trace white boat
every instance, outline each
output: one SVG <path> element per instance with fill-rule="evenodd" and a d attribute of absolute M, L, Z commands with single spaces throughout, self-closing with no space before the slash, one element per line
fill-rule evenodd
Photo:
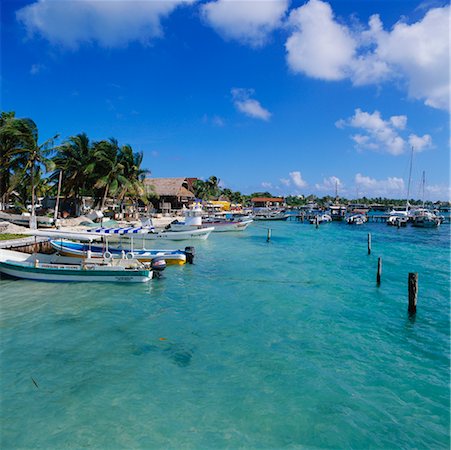
<path fill-rule="evenodd" d="M 389 212 L 389 216 L 387 220 L 387 225 L 391 226 L 404 227 L 405 227 L 410 219 L 410 214 L 407 208 L 405 209 L 407 210 L 397 210 L 393 209 Z"/>
<path fill-rule="evenodd" d="M 244 231 L 253 221 L 252 219 L 246 220 L 241 220 L 237 221 L 225 219 L 214 218 L 210 219 L 208 218 L 203 220 L 201 225 L 188 225 L 184 222 L 175 221 L 168 225 L 167 230 L 176 232 L 189 231 L 214 227 L 213 233 L 214 232 Z"/>
<path fill-rule="evenodd" d="M 344 220 L 346 213 L 347 209 L 345 205 L 334 204 L 329 207 L 330 211 L 330 215 L 333 221 L 340 221 Z"/>
<path fill-rule="evenodd" d="M 423 207 L 411 211 L 412 217 L 412 224 L 414 227 L 425 228 L 436 228 L 441 224 L 443 219 L 432 212 L 425 208 L 425 172 L 423 171 L 422 183 L 423 199 Z"/>
<path fill-rule="evenodd" d="M 0 220 L 4 220 L 16 225 L 24 226 L 28 227 L 30 224 L 31 213 L 13 214 L 7 213 L 3 211 L 0 211 Z M 53 218 L 45 216 L 35 216 L 36 220 L 37 226 L 43 228 L 49 228 L 54 226 L 55 222 Z"/>
<path fill-rule="evenodd" d="M 205 228 L 187 231 L 156 231 L 153 226 L 144 226 L 142 227 L 112 228 L 104 228 L 104 227 L 86 230 L 90 233 L 94 233 L 100 235 L 109 236 L 110 242 L 117 242 L 121 239 L 128 240 L 137 239 L 144 244 L 147 241 L 162 240 L 171 240 L 175 241 L 184 240 L 204 240 L 208 238 L 214 227 Z"/>
<path fill-rule="evenodd" d="M 350 225 L 361 225 L 367 222 L 367 218 L 366 215 L 362 214 L 355 214 L 351 215 L 346 218 L 346 222 Z"/>
<path fill-rule="evenodd" d="M 183 232 L 209 228 L 214 227 L 213 233 L 214 232 L 243 231 L 254 221 L 248 217 L 246 221 L 241 219 L 235 220 L 216 216 L 203 218 L 203 211 L 200 204 L 195 204 L 189 209 L 184 208 L 182 212 L 184 219 L 183 221 L 175 220 L 166 227 L 166 231 Z"/>
<path fill-rule="evenodd" d="M 259 221 L 264 221 L 281 220 L 283 221 L 288 219 L 289 215 L 281 211 L 276 212 L 278 211 L 261 212 L 261 211 L 256 213 L 253 217 L 254 220 Z"/>
<path fill-rule="evenodd" d="M 56 250 L 60 255 L 79 258 L 83 259 L 88 257 L 93 258 L 103 258 L 107 255 L 114 259 L 135 259 L 142 262 L 150 262 L 156 258 L 163 258 L 168 265 L 181 265 L 186 263 L 188 250 L 193 247 L 187 247 L 185 251 L 179 250 L 165 250 L 151 249 L 153 250 L 131 248 L 122 246 L 116 247 L 109 245 L 80 243 L 63 239 L 50 240 L 51 247 Z M 190 263 L 192 259 L 188 258 Z"/>
<path fill-rule="evenodd" d="M 442 221 L 440 217 L 438 217 L 432 212 L 424 208 L 418 208 L 412 212 L 412 226 L 420 228 L 435 228 L 440 225 Z"/>
<path fill-rule="evenodd" d="M 82 262 L 76 263 L 73 258 L 62 257 L 58 255 L 34 254 L 29 254 L 8 250 L 0 249 L 0 272 L 9 276 L 22 279 L 27 279 L 41 281 L 54 281 L 71 282 L 75 281 L 94 282 L 122 282 L 126 283 L 135 282 L 146 282 L 152 279 L 153 275 L 150 265 L 144 265 L 135 261 L 125 260 L 120 260 L 116 262 L 112 260 L 102 262 L 86 259 Z"/>
<path fill-rule="evenodd" d="M 328 214 L 324 213 L 322 214 L 318 214 L 314 217 L 310 218 L 310 223 L 313 224 L 319 224 L 331 222 L 332 220 L 331 216 Z"/>

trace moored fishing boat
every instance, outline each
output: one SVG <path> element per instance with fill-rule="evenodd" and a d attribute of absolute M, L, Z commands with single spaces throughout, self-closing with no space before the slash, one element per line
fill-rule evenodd
<path fill-rule="evenodd" d="M 61 239 L 62 240 L 51 240 L 50 244 L 59 254 L 70 257 L 82 258 L 86 258 L 89 253 L 90 258 L 104 258 L 106 254 L 114 259 L 135 259 L 142 262 L 150 262 L 156 258 L 161 258 L 165 260 L 167 265 L 181 265 L 187 263 L 187 254 L 191 247 L 187 247 L 185 251 L 179 250 L 163 250 L 155 249 L 151 250 L 143 249 L 130 248 L 130 246 L 124 247 L 121 246 L 117 247 L 109 245 L 107 246 L 98 244 L 94 245 L 75 242 Z"/>
<path fill-rule="evenodd" d="M 432 212 L 424 208 L 419 208 L 419 209 L 412 211 L 412 226 L 420 228 L 437 228 L 442 222 L 442 218 L 438 217 Z"/>
<path fill-rule="evenodd" d="M 345 217 L 347 208 L 343 205 L 337 204 L 335 204 L 330 206 L 330 215 L 333 221 L 343 221 Z"/>
<path fill-rule="evenodd" d="M 367 219 L 366 215 L 362 214 L 354 214 L 352 215 L 351 215 L 346 218 L 346 222 L 350 225 L 361 225 L 367 222 L 368 219 Z"/>
<path fill-rule="evenodd" d="M 210 227 L 214 227 L 213 232 L 243 231 L 254 221 L 252 219 L 244 220 L 231 220 L 223 218 L 207 218 L 203 219 L 201 225 L 189 225 L 184 222 L 175 221 L 168 225 L 167 230 L 176 232 L 189 231 L 201 229 L 205 229 Z"/>
<path fill-rule="evenodd" d="M 109 228 L 103 227 L 85 230 L 88 232 L 99 235 L 108 236 L 111 242 L 118 242 L 119 240 L 130 241 L 139 236 L 140 241 L 143 243 L 143 249 L 146 241 L 161 240 L 206 240 L 215 227 L 210 227 L 186 231 L 169 231 L 167 230 L 157 231 L 153 225 L 151 219 L 149 219 L 139 227 L 119 227 Z"/>
<path fill-rule="evenodd" d="M 31 255 L 24 253 L 8 250 L 0 249 L 0 273 L 17 278 L 41 281 L 54 281 L 71 282 L 75 281 L 104 282 L 146 282 L 152 279 L 153 275 L 153 271 L 149 265 L 144 265 L 135 261 L 122 260 L 115 263 L 108 261 L 101 262 L 89 260 L 85 260 L 81 263 L 77 263 L 71 258 L 36 253 Z"/>
<path fill-rule="evenodd" d="M 23 226 L 29 226 L 30 222 L 30 217 L 31 217 L 30 213 L 16 214 L 11 214 L 4 211 L 0 211 L 0 220 L 6 221 L 16 225 Z M 54 227 L 55 223 L 54 219 L 50 217 L 44 216 L 34 216 L 36 219 L 36 223 L 38 227 L 45 228 L 49 228 Z"/>
<path fill-rule="evenodd" d="M 332 219 L 330 215 L 326 213 L 322 213 L 324 214 L 318 214 L 315 216 L 309 219 L 310 223 L 313 224 L 317 224 L 328 223 L 332 221 Z"/>
<path fill-rule="evenodd" d="M 282 211 L 273 211 L 263 212 L 259 211 L 253 216 L 253 220 L 262 221 L 266 221 L 281 220 L 283 221 L 288 219 L 289 215 Z"/>

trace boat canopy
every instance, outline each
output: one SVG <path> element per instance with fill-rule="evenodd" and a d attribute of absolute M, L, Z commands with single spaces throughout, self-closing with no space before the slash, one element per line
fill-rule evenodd
<path fill-rule="evenodd" d="M 120 235 L 127 234 L 146 234 L 154 231 L 154 227 L 144 227 L 135 227 L 113 228 L 106 228 L 104 227 L 93 229 L 88 230 L 89 233 L 96 233 L 101 235 L 120 234 Z"/>
<path fill-rule="evenodd" d="M 44 237 L 48 237 L 54 239 L 70 239 L 80 241 L 93 242 L 91 241 L 97 240 L 101 238 L 101 236 L 92 235 L 82 231 L 78 232 L 73 232 L 57 230 L 32 230 L 27 232 L 27 234 L 35 236 Z"/>

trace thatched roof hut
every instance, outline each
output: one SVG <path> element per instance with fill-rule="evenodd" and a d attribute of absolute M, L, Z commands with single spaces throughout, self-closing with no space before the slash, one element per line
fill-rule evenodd
<path fill-rule="evenodd" d="M 183 178 L 148 178 L 144 179 L 144 184 L 148 194 L 156 195 L 159 198 L 153 202 L 155 207 L 163 212 L 169 212 L 173 209 L 180 209 L 195 198 L 194 194 L 189 190 L 190 184 L 187 178 Z"/>

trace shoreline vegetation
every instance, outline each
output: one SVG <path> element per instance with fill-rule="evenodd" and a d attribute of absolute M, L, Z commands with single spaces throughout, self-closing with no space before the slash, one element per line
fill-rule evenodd
<path fill-rule="evenodd" d="M 28 118 L 18 118 L 13 111 L 0 113 L 0 198 L 2 209 L 13 209 L 18 213 L 34 210 L 38 197 L 55 196 L 60 194 L 63 199 L 73 199 L 79 212 L 83 197 L 90 197 L 94 199 L 93 208 L 103 210 L 110 199 L 122 206 L 138 205 L 150 207 L 158 202 L 158 195 L 142 182 L 152 171 L 142 167 L 144 153 L 134 151 L 129 144 L 120 145 L 114 137 L 93 142 L 84 132 L 67 138 L 57 145 L 58 134 L 41 143 L 37 126 L 34 121 Z M 275 198 L 270 192 L 255 192 L 248 195 L 220 186 L 220 178 L 211 175 L 207 180 L 197 179 L 193 185 L 193 193 L 200 201 L 225 200 L 245 207 L 250 206 L 252 197 Z M 314 203 L 320 208 L 335 202 L 339 199 L 330 195 L 321 197 L 312 194 L 307 196 L 298 196 L 290 195 L 284 198 L 286 207 L 299 207 Z M 340 198 L 341 203 L 375 204 L 388 207 L 405 206 L 407 199 L 371 198 L 363 197 L 351 199 Z M 421 205 L 423 200 L 409 199 L 410 205 Z M 449 202 L 429 202 L 430 205 L 444 204 L 449 206 Z M 58 192 L 59 183 L 62 191 Z"/>

